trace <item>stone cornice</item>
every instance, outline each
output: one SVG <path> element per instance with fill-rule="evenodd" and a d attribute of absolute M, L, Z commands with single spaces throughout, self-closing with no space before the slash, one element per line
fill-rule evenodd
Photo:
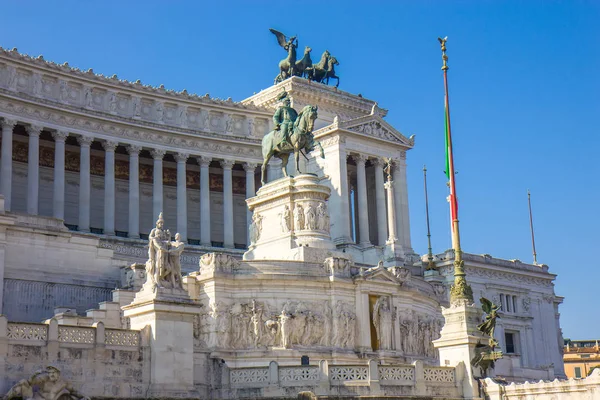
<path fill-rule="evenodd" d="M 119 143 L 143 145 L 148 148 L 159 147 L 166 147 L 175 152 L 183 148 L 192 153 L 198 154 L 203 153 L 218 158 L 224 155 L 236 158 L 240 161 L 257 161 L 262 160 L 259 140 L 241 137 L 229 136 L 207 133 L 198 134 L 188 129 L 168 127 L 168 129 L 158 124 L 145 123 L 128 118 L 112 116 L 99 112 L 88 111 L 84 114 L 81 109 L 73 106 L 58 105 L 48 100 L 40 99 L 34 99 L 38 104 L 29 104 L 30 96 L 20 93 L 12 93 L 0 88 L 0 116 L 11 119 L 15 119 L 25 123 L 34 123 L 50 129 L 62 130 L 74 133 L 91 135 L 99 139 L 119 140 Z"/>
<path fill-rule="evenodd" d="M 185 102 L 201 108 L 208 106 L 230 109 L 234 113 L 243 113 L 250 111 L 264 112 L 264 108 L 240 102 L 234 102 L 230 99 L 226 100 L 211 98 L 207 95 L 203 96 L 188 93 L 185 89 L 179 92 L 165 88 L 162 84 L 158 87 L 142 84 L 139 80 L 134 82 L 120 79 L 115 75 L 110 77 L 94 73 L 91 68 L 86 71 L 71 67 L 67 62 L 61 65 L 51 61 L 46 61 L 41 55 L 35 58 L 28 55 L 19 53 L 16 48 L 9 50 L 0 47 L 0 62 L 12 62 L 23 68 L 31 68 L 37 70 L 34 72 L 43 72 L 47 74 L 59 74 L 70 80 L 79 80 L 83 83 L 98 85 L 121 92 L 136 91 L 137 95 L 155 97 L 160 97 L 164 100 L 174 102 Z"/>
<path fill-rule="evenodd" d="M 317 100 L 321 103 L 331 105 L 335 107 L 347 110 L 353 113 L 361 115 L 370 113 L 375 103 L 374 101 L 340 90 L 334 87 L 297 77 L 293 77 L 278 84 L 268 88 L 240 102 L 244 104 L 273 108 L 278 104 L 277 96 L 285 89 L 293 99 L 296 98 L 304 102 L 309 103 L 313 100 Z M 384 116 L 388 113 L 386 109 L 378 109 L 379 113 Z"/>

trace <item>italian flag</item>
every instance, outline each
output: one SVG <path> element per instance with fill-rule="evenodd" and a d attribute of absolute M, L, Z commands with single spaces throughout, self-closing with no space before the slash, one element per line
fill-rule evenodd
<path fill-rule="evenodd" d="M 449 198 L 451 214 L 451 222 L 452 228 L 454 231 L 454 226 L 453 221 L 458 220 L 458 206 L 455 191 L 455 183 L 452 144 L 450 129 L 450 119 L 448 98 L 446 95 L 445 100 L 445 135 L 446 157 L 446 170 L 445 168 L 446 175 L 449 181 L 450 190 L 450 194 Z"/>

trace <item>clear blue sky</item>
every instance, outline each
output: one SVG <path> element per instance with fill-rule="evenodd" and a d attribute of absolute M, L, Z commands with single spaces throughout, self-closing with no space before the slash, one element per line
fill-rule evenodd
<path fill-rule="evenodd" d="M 240 100 L 272 84 L 282 52 L 268 28 L 273 27 L 289 35 L 298 35 L 300 47 L 311 45 L 315 61 L 326 48 L 339 59 L 340 88 L 378 101 L 381 107 L 389 109 L 388 121 L 406 135 L 417 134 L 416 147 L 408 153 L 409 194 L 413 244 L 418 253 L 427 252 L 422 180 L 422 164 L 428 164 L 433 250 L 439 253 L 450 247 L 447 196 L 444 173 L 443 86 L 438 36 L 448 36 L 449 76 L 463 250 L 532 262 L 526 192 L 531 189 L 539 261 L 548 264 L 552 273 L 558 274 L 556 294 L 567 297 L 560 310 L 564 336 L 576 339 L 600 339 L 600 313 L 596 305 L 600 276 L 596 252 L 599 247 L 600 168 L 598 162 L 600 106 L 600 33 L 600 1 L 431 1 L 361 2 L 173 1 L 60 1 L 3 1 L 0 46 L 33 55 L 85 69 L 175 89 Z M 299 12 L 283 12 L 296 4 Z"/>

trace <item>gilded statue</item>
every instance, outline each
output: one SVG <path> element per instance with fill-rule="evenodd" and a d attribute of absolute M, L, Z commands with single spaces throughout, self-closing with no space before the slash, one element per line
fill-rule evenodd
<path fill-rule="evenodd" d="M 489 368 L 494 368 L 495 362 L 502 357 L 502 352 L 494 349 L 498 346 L 498 343 L 494 337 L 496 319 L 501 317 L 498 314 L 499 306 L 494 304 L 489 300 L 481 296 L 480 300 L 483 311 L 486 313 L 485 320 L 476 327 L 482 334 L 489 337 L 487 344 L 479 342 L 475 347 L 475 355 L 471 361 L 472 365 L 481 369 L 484 376 Z"/>

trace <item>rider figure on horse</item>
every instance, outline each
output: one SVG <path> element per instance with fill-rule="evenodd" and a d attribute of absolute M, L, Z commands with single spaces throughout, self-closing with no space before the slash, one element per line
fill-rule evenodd
<path fill-rule="evenodd" d="M 297 118 L 298 114 L 295 109 L 291 107 L 291 101 L 288 93 L 285 91 L 279 95 L 278 100 L 282 102 L 282 103 L 275 112 L 273 116 L 274 128 L 275 131 L 280 134 L 280 141 L 278 147 L 283 148 L 289 144 L 288 140 L 289 136 L 293 129 L 293 125 Z"/>

